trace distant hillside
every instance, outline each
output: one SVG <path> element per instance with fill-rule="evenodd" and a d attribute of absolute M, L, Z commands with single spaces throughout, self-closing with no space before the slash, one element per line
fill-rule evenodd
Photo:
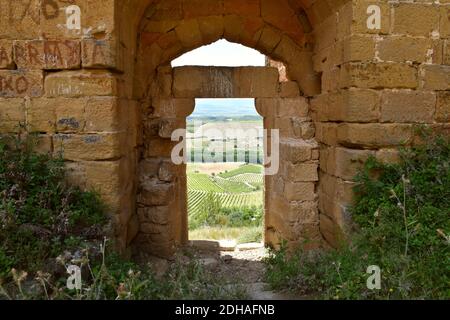
<path fill-rule="evenodd" d="M 189 116 L 188 120 L 197 119 L 209 119 L 213 118 L 228 119 L 233 119 L 235 118 L 251 120 L 260 118 L 260 117 L 255 108 L 254 99 L 196 99 L 196 106 L 193 114 Z"/>

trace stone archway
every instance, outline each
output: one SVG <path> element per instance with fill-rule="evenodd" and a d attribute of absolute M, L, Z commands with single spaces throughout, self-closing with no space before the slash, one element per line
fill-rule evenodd
<path fill-rule="evenodd" d="M 277 166 L 265 179 L 265 241 L 267 245 L 276 246 L 284 239 L 291 245 L 301 245 L 304 240 L 310 240 L 309 247 L 320 245 L 321 238 L 318 224 L 319 220 L 317 199 L 318 163 L 319 152 L 317 143 L 314 139 L 314 126 L 310 117 L 309 102 L 300 92 L 294 81 L 280 83 L 278 69 L 271 67 L 244 67 L 238 68 L 216 67 L 180 67 L 172 69 L 167 66 L 158 68 L 155 81 L 160 89 L 164 87 L 165 95 L 159 89 L 153 93 L 151 105 L 143 119 L 144 135 L 141 157 L 139 159 L 137 210 L 140 228 L 135 243 L 139 250 L 168 257 L 172 253 L 176 244 L 187 244 L 187 207 L 186 167 L 184 164 L 174 165 L 171 159 L 171 151 L 178 142 L 171 141 L 171 135 L 176 129 L 186 129 L 186 117 L 194 110 L 195 98 L 255 98 L 257 111 L 264 117 L 264 128 L 268 130 L 279 129 L 280 144 L 276 146 L 269 144 L 269 157 L 276 156 Z M 275 163 L 270 163 L 266 166 L 271 168 Z"/>
<path fill-rule="evenodd" d="M 148 7 L 140 26 L 137 47 L 136 72 L 134 76 L 134 98 L 139 100 L 143 134 L 137 157 L 139 165 L 137 192 L 137 222 L 139 226 L 134 244 L 140 250 L 165 256 L 170 255 L 175 245 L 187 243 L 186 179 L 184 166 L 173 166 L 170 161 L 170 153 L 175 144 L 169 140 L 172 130 L 186 127 L 185 118 L 193 108 L 193 99 L 205 97 L 214 98 L 256 98 L 257 109 L 265 117 L 265 129 L 281 129 L 281 143 L 282 155 L 280 173 L 266 178 L 266 244 L 276 246 L 283 240 L 288 240 L 291 245 L 298 245 L 308 237 L 316 247 L 320 242 L 317 188 L 319 151 L 315 140 L 308 98 L 320 92 L 320 81 L 313 69 L 311 37 L 305 35 L 305 21 L 295 16 L 287 23 L 280 17 L 273 17 L 267 12 L 281 5 L 268 1 L 253 1 L 250 5 L 231 1 L 225 5 L 214 0 L 214 4 L 200 1 L 206 11 L 182 6 L 180 1 L 156 2 Z M 289 77 L 292 81 L 280 83 L 277 68 L 177 68 L 173 70 L 166 64 L 184 53 L 223 38 L 254 48 L 286 64 Z M 293 10 L 287 6 L 281 10 Z M 274 15 L 282 13 L 275 10 Z"/>
<path fill-rule="evenodd" d="M 0 134 L 18 133 L 17 123 L 25 124 L 27 132 L 38 133 L 39 151 L 53 153 L 62 151 L 67 162 L 69 181 L 84 188 L 97 190 L 108 206 L 118 251 L 127 253 L 139 232 L 140 225 L 136 207 L 138 190 L 138 164 L 143 151 L 143 112 L 152 107 L 152 92 L 160 82 L 162 91 L 168 84 L 166 74 L 160 72 L 176 56 L 202 45 L 223 38 L 252 47 L 287 66 L 290 80 L 294 81 L 310 104 L 320 156 L 318 195 L 320 230 L 326 244 L 336 247 L 341 233 L 352 218 L 348 207 L 352 200 L 352 179 L 357 169 L 370 154 L 384 161 L 395 161 L 398 146 L 407 146 L 415 141 L 414 124 L 423 124 L 448 133 L 449 119 L 449 9 L 446 3 L 343 0 L 107 0 L 97 1 L 73 0 L 70 5 L 78 6 L 76 26 L 67 24 L 67 1 L 54 0 L 52 15 L 35 0 L 31 6 L 24 2 L 0 1 L 2 16 L 0 23 Z M 283 152 L 294 157 L 301 154 L 290 147 Z"/>

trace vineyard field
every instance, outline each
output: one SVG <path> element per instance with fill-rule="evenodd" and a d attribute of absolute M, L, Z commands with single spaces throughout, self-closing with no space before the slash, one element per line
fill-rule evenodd
<path fill-rule="evenodd" d="M 219 176 L 226 179 L 239 175 L 251 173 L 252 174 L 258 174 L 262 176 L 263 172 L 263 167 L 260 165 L 247 164 L 249 165 L 243 165 L 236 169 L 226 172 L 219 174 Z"/>
<path fill-rule="evenodd" d="M 244 173 L 244 174 L 235 175 L 227 180 L 238 182 L 248 183 L 252 185 L 253 186 L 259 186 L 263 185 L 264 181 L 263 175 L 261 174 L 248 173 Z"/>
<path fill-rule="evenodd" d="M 214 183 L 210 176 L 206 175 L 207 174 L 195 173 L 189 173 L 188 176 L 188 190 L 202 191 L 207 192 L 224 192 L 225 190 L 218 185 L 219 184 Z"/>
<path fill-rule="evenodd" d="M 203 204 L 208 195 L 213 194 L 219 200 L 220 204 L 223 208 L 233 208 L 259 206 L 263 205 L 263 192 L 262 188 L 264 179 L 261 166 L 253 165 L 241 165 L 235 169 L 218 175 L 212 174 L 200 173 L 200 171 L 188 172 L 188 212 L 189 216 L 194 216 L 204 208 Z"/>
<path fill-rule="evenodd" d="M 226 208 L 259 206 L 262 204 L 263 193 L 260 190 L 259 192 L 239 193 L 216 193 L 214 194 L 219 200 L 222 206 Z M 197 191 L 188 191 L 188 211 L 190 215 L 194 215 L 201 209 L 202 205 L 202 201 L 207 194 L 207 192 Z"/>

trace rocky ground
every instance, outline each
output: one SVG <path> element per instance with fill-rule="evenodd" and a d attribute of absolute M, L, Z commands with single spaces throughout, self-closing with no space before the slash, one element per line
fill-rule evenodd
<path fill-rule="evenodd" d="M 187 262 L 194 259 L 202 264 L 206 270 L 213 273 L 224 280 L 224 285 L 232 286 L 237 285 L 242 286 L 246 291 L 249 299 L 258 300 L 303 300 L 307 297 L 296 296 L 286 292 L 277 292 L 271 291 L 268 285 L 264 281 L 265 266 L 263 260 L 267 253 L 262 244 L 255 243 L 240 245 L 237 246 L 231 242 L 201 241 L 192 241 L 190 245 L 180 250 L 177 257 L 178 261 Z M 167 269 L 169 262 L 156 259 L 152 264 L 157 272 L 162 273 Z"/>

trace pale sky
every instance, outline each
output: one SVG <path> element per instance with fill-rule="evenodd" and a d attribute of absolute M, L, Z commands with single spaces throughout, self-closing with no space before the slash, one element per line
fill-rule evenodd
<path fill-rule="evenodd" d="M 189 52 L 172 61 L 172 67 L 191 65 L 206 66 L 226 66 L 230 67 L 247 66 L 265 66 L 265 56 L 257 51 L 239 44 L 229 42 L 223 39 L 212 44 L 204 46 Z M 196 99 L 196 106 L 194 114 L 202 113 L 206 110 L 212 111 L 211 107 L 214 106 L 219 113 L 230 109 L 235 106 L 239 106 L 242 111 L 247 111 L 251 110 L 257 115 L 254 104 L 254 99 Z"/>
<path fill-rule="evenodd" d="M 172 67 L 189 65 L 210 66 L 227 66 L 231 67 L 242 66 L 265 66 L 265 56 L 257 51 L 239 44 L 232 43 L 222 39 L 210 45 L 204 46 L 189 52 L 172 61 Z"/>

